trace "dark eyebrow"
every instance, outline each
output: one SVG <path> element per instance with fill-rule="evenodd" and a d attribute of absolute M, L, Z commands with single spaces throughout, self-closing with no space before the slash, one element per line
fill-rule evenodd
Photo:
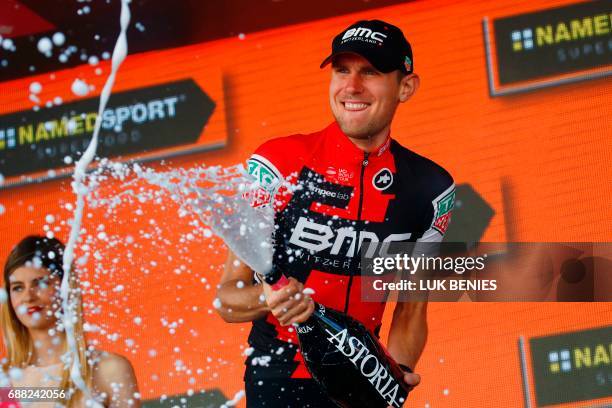
<path fill-rule="evenodd" d="M 41 281 L 48 280 L 49 278 L 49 276 L 41 276 L 31 280 L 32 283 L 37 283 Z M 13 285 L 19 284 L 23 284 L 25 282 L 19 281 L 10 281 L 9 283 L 9 287 Z"/>
<path fill-rule="evenodd" d="M 367 65 L 360 68 L 359 67 L 359 72 L 361 73 L 366 72 L 373 71 L 378 73 L 379 72 L 375 67 L 371 65 Z M 332 61 L 332 68 L 336 69 L 343 68 L 348 68 L 346 64 L 342 64 L 337 62 L 338 61 Z"/>
<path fill-rule="evenodd" d="M 370 71 L 379 72 L 375 67 L 371 65 L 367 65 L 360 68 L 360 72 Z"/>

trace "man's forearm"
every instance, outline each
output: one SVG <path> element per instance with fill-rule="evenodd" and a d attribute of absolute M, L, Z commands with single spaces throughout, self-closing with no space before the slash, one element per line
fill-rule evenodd
<path fill-rule="evenodd" d="M 220 301 L 220 305 L 215 305 L 220 316 L 227 322 L 235 323 L 253 321 L 266 315 L 269 310 L 263 297 L 262 285 L 238 285 L 239 280 L 231 280 L 223 283 L 217 291 L 218 300 Z"/>
<path fill-rule="evenodd" d="M 388 350 L 391 355 L 398 363 L 406 365 L 412 369 L 414 369 L 421 355 L 426 343 L 428 331 L 426 318 L 427 302 L 413 302 L 411 303 L 397 303 L 394 313 L 389 333 L 388 346 Z"/>

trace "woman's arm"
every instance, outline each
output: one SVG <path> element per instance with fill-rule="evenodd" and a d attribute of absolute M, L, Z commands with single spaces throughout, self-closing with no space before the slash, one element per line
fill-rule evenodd
<path fill-rule="evenodd" d="M 110 408 L 139 408 L 141 405 L 136 377 L 132 366 L 130 362 L 127 358 L 116 354 L 103 352 L 101 355 L 100 360 L 94 367 L 93 376 L 93 387 L 95 392 L 104 396 L 104 406 Z"/>

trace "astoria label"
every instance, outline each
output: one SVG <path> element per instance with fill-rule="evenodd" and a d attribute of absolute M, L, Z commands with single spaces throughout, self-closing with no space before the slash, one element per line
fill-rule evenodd
<path fill-rule="evenodd" d="M 389 373 L 383 364 L 380 363 L 378 359 L 358 338 L 349 335 L 347 329 L 342 330 L 334 334 L 326 328 L 326 332 L 331 336 L 326 339 L 332 344 L 344 355 L 349 358 L 352 364 L 359 369 L 361 375 L 369 379 L 370 383 L 373 384 L 378 393 L 392 406 L 400 408 L 403 401 L 402 397 L 398 403 L 397 396 L 399 389 L 399 385 Z"/>

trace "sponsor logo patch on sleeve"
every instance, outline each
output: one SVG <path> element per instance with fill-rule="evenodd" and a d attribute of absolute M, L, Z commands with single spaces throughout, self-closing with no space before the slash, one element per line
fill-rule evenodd
<path fill-rule="evenodd" d="M 445 234 L 451 219 L 452 210 L 454 206 L 455 196 L 455 189 L 453 185 L 439 196 L 433 201 L 434 209 L 434 215 L 433 228 L 435 229 L 443 235 Z"/>
<path fill-rule="evenodd" d="M 272 163 L 262 156 L 255 154 L 247 161 L 248 169 L 248 173 L 254 178 L 254 182 L 257 183 L 256 188 L 243 194 L 243 197 L 248 200 L 253 207 L 261 207 L 270 204 L 275 194 L 282 183 L 282 177 L 280 173 Z"/>

